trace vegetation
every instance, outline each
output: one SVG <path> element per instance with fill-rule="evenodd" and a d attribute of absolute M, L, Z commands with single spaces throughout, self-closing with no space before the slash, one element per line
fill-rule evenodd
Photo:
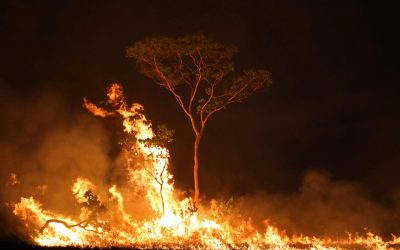
<path fill-rule="evenodd" d="M 176 38 L 164 37 L 150 38 L 137 42 L 127 49 L 126 56 L 135 60 L 138 68 L 143 74 L 170 92 L 188 118 L 195 134 L 194 147 L 194 202 L 198 204 L 200 192 L 198 179 L 199 159 L 199 146 L 206 124 L 213 115 L 219 111 L 224 109 L 230 104 L 242 101 L 258 91 L 272 84 L 271 75 L 269 71 L 261 69 L 251 69 L 238 73 L 234 72 L 233 56 L 238 52 L 235 46 L 215 41 L 201 34 L 194 34 Z"/>

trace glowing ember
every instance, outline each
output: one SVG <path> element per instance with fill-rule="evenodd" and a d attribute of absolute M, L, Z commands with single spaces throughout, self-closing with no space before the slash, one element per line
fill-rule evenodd
<path fill-rule="evenodd" d="M 115 110 L 108 111 L 84 99 L 84 107 L 97 116 L 103 117 L 120 115 L 123 119 L 124 131 L 131 136 L 124 147 L 127 162 L 126 167 L 128 179 L 128 188 L 113 184 L 108 187 L 108 195 L 101 196 L 96 187 L 86 176 L 79 177 L 72 181 L 71 191 L 81 208 L 79 216 L 72 218 L 68 216 L 43 209 L 41 204 L 32 197 L 21 198 L 19 203 L 14 205 L 13 213 L 23 221 L 33 241 L 38 245 L 45 246 L 109 247 L 114 246 L 153 248 L 178 248 L 227 249 L 343 249 L 356 246 L 365 249 L 393 249 L 400 244 L 400 238 L 394 237 L 389 242 L 369 232 L 364 237 L 349 235 L 347 239 L 321 239 L 304 236 L 288 236 L 274 227 L 267 224 L 263 232 L 257 231 L 250 221 L 239 214 L 226 214 L 222 202 L 212 201 L 210 207 L 200 204 L 198 208 L 193 207 L 192 198 L 179 198 L 179 191 L 175 190 L 172 176 L 169 169 L 169 150 L 152 142 L 155 135 L 150 123 L 143 114 L 143 107 L 136 103 L 128 107 L 124 98 L 122 86 L 118 84 L 112 84 L 107 92 L 108 102 Z M 129 212 L 126 208 L 128 203 L 145 203 L 151 216 L 145 216 Z M 19 184 L 15 174 L 11 174 L 9 185 Z M 51 192 L 45 184 L 37 187 L 42 193 Z"/>

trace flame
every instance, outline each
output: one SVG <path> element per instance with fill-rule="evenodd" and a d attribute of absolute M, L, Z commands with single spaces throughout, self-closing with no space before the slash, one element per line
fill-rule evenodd
<path fill-rule="evenodd" d="M 85 98 L 84 97 L 84 102 L 83 107 L 84 107 L 88 110 L 93 113 L 93 115 L 101 117 L 105 117 L 111 115 L 112 115 L 112 113 L 107 111 L 106 110 L 99 107 L 90 102 Z"/>
<path fill-rule="evenodd" d="M 84 196 L 87 191 L 96 189 L 95 185 L 91 183 L 88 179 L 80 177 L 78 177 L 74 182 L 71 189 L 72 193 L 76 196 L 75 197 L 78 202 L 83 202 L 87 200 L 88 199 Z"/>
<path fill-rule="evenodd" d="M 266 223 L 265 232 L 258 232 L 249 219 L 243 218 L 238 214 L 224 215 L 223 203 L 213 200 L 209 207 L 204 205 L 194 209 L 191 198 L 178 198 L 179 191 L 175 189 L 169 166 L 170 155 L 167 148 L 151 143 L 151 139 L 155 136 L 151 124 L 143 113 L 143 106 L 137 103 L 128 106 L 125 100 L 122 86 L 115 83 L 110 85 L 107 93 L 108 103 L 114 110 L 108 111 L 84 99 L 84 107 L 96 116 L 104 117 L 120 115 L 123 119 L 124 131 L 131 136 L 129 142 L 125 147 L 127 161 L 126 168 L 129 188 L 121 188 L 114 184 L 110 185 L 107 197 L 101 197 L 97 192 L 96 186 L 86 177 L 77 177 L 72 183 L 71 191 L 81 208 L 79 216 L 71 217 L 44 209 L 40 203 L 32 197 L 26 198 L 22 197 L 19 203 L 14 205 L 13 212 L 24 224 L 33 241 L 40 246 L 70 246 L 107 248 L 113 246 L 144 248 L 245 249 L 345 249 L 352 246 L 368 249 L 393 249 L 400 244 L 400 238 L 393 236 L 393 240 L 385 241 L 380 237 L 369 232 L 363 236 L 349 234 L 347 239 L 321 239 L 305 236 L 288 236 L 277 228 Z M 144 200 L 152 216 L 142 218 L 128 212 L 125 205 Z M 15 174 L 10 179 L 13 184 L 17 183 Z"/>

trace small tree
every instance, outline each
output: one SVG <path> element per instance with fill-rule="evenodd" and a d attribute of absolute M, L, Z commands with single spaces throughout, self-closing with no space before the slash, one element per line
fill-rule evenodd
<path fill-rule="evenodd" d="M 199 145 L 207 122 L 212 115 L 233 103 L 242 101 L 272 83 L 270 71 L 259 69 L 251 69 L 238 74 L 234 74 L 234 65 L 232 59 L 237 51 L 235 46 L 221 43 L 213 40 L 201 34 L 194 34 L 176 38 L 162 37 L 149 38 L 135 43 L 126 50 L 126 56 L 135 60 L 140 71 L 145 75 L 170 92 L 189 119 L 195 135 L 194 146 L 194 203 L 198 203 L 200 194 L 198 176 L 199 162 L 198 158 L 199 152 Z"/>

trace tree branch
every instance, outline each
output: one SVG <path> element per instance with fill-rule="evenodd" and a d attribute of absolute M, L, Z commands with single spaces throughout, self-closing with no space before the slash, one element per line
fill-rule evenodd
<path fill-rule="evenodd" d="M 194 71 L 188 66 L 186 64 L 183 60 L 181 55 L 177 54 L 178 59 L 179 57 L 180 66 L 181 68 L 185 67 L 189 69 L 191 72 L 192 73 L 194 74 Z M 191 82 L 183 75 L 182 70 L 179 70 L 180 75 L 183 81 L 190 87 L 191 91 L 193 91 L 193 88 Z"/>
<path fill-rule="evenodd" d="M 210 112 L 208 113 L 207 114 L 204 120 L 204 125 L 210 117 L 211 115 L 225 107 L 227 105 L 223 105 L 221 106 L 217 108 L 216 108 Z"/>
<path fill-rule="evenodd" d="M 235 97 L 243 91 L 244 91 L 249 84 L 250 80 L 249 82 L 245 84 L 237 91 L 230 97 L 225 105 L 230 104 L 228 103 L 233 103 L 230 101 L 234 100 Z"/>
<path fill-rule="evenodd" d="M 189 117 L 191 116 L 187 109 L 186 108 L 181 98 L 176 92 L 172 84 L 169 80 L 159 68 L 155 58 L 153 58 L 154 66 L 158 75 L 159 75 L 166 84 L 162 86 L 166 86 L 167 90 L 169 90 L 174 96 L 183 110 Z"/>
<path fill-rule="evenodd" d="M 211 88 L 211 92 L 209 97 L 206 102 L 202 105 L 200 112 L 200 118 L 202 125 L 203 128 L 204 126 L 206 122 L 207 121 L 203 119 L 203 115 L 204 109 L 210 102 L 214 96 L 214 88 L 215 84 L 211 83 L 210 84 Z"/>
<path fill-rule="evenodd" d="M 166 84 L 166 88 L 172 93 L 180 106 L 184 112 L 189 118 L 191 122 L 193 130 L 197 136 L 199 133 L 196 123 L 192 114 L 188 111 L 183 102 L 181 98 L 176 92 L 172 84 L 169 80 L 163 73 L 159 68 L 155 58 L 154 59 L 154 68 L 155 68 L 157 73 L 163 80 Z"/>
<path fill-rule="evenodd" d="M 89 222 L 90 221 L 86 220 L 82 221 L 76 224 L 73 224 L 71 225 L 66 222 L 62 220 L 56 219 L 50 219 L 46 221 L 46 222 L 41 228 L 39 232 L 42 233 L 47 228 L 50 223 L 57 223 L 62 224 L 67 228 L 69 229 L 75 227 L 79 227 L 85 230 L 95 232 L 97 233 L 97 231 L 95 230 L 86 229 L 87 226 Z"/>
<path fill-rule="evenodd" d="M 197 93 L 200 83 L 202 79 L 201 70 L 201 68 L 199 68 L 198 73 L 198 79 L 196 81 L 194 89 L 191 94 L 191 95 L 189 103 L 189 113 L 192 114 L 192 109 L 193 101 Z"/>

